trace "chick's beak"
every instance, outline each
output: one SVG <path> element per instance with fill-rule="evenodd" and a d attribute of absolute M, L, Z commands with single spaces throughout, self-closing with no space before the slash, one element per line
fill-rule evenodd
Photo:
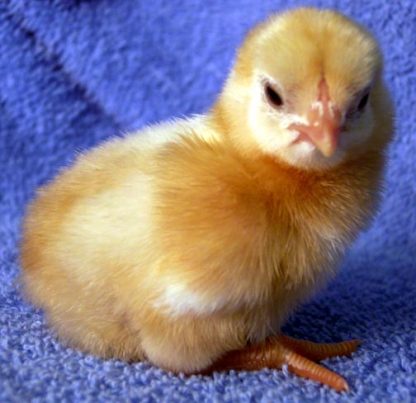
<path fill-rule="evenodd" d="M 315 145 L 318 150 L 326 157 L 332 156 L 336 151 L 342 123 L 342 115 L 339 109 L 330 100 L 328 87 L 324 79 L 318 85 L 318 98 L 310 107 L 307 113 L 308 124 L 301 124 L 295 123 L 290 125 L 289 129 L 299 132 L 299 139 L 309 141 Z"/>

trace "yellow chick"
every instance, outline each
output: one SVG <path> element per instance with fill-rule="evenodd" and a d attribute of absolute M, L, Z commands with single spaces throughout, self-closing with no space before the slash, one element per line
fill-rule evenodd
<path fill-rule="evenodd" d="M 25 219 L 21 254 L 23 286 L 31 302 L 44 309 L 48 320 L 62 340 L 82 350 L 104 357 L 118 357 L 129 361 L 145 359 L 165 369 L 189 374 L 234 368 L 250 370 L 287 365 L 291 372 L 324 383 L 340 391 L 349 388 L 345 379 L 315 362 L 331 356 L 351 354 L 357 347 L 358 340 L 323 345 L 287 337 L 279 332 L 286 318 L 333 275 L 345 251 L 376 211 L 387 145 L 392 136 L 392 106 L 381 79 L 382 61 L 376 41 L 365 29 L 336 12 L 304 8 L 273 16 L 252 30 L 239 51 L 234 67 L 214 107 L 205 115 L 154 126 L 122 138 L 113 139 L 79 158 L 76 163 L 40 190 Z"/>

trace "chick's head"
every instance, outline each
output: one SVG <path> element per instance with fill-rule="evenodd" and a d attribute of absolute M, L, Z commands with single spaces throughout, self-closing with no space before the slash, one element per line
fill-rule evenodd
<path fill-rule="evenodd" d="M 379 114 L 388 113 L 389 101 L 381 80 L 382 59 L 377 43 L 365 29 L 338 13 L 326 10 L 300 9 L 273 17 L 257 27 L 249 34 L 238 55 L 236 64 L 223 93 L 223 105 L 234 128 L 234 140 L 246 150 L 257 148 L 262 152 L 296 167 L 314 169 L 324 169 L 336 166 L 358 152 L 365 152 L 372 144 L 372 136 L 377 136 L 375 126 Z M 247 130 L 238 129 L 243 123 Z"/>

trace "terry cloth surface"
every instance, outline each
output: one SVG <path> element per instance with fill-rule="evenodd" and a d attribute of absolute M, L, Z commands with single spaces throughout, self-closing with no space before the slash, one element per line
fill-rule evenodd
<path fill-rule="evenodd" d="M 416 4 L 413 0 L 340 2 L 336 1 L 222 0 L 199 1 L 161 0 L 144 1 L 136 0 L 3 0 L 0 4 L 0 381 L 0 401 L 138 401 L 244 401 L 367 401 L 408 402 L 416 400 L 416 77 L 415 70 L 416 40 Z M 79 152 L 107 138 L 160 120 L 204 111 L 211 105 L 225 78 L 237 47 L 248 28 L 272 12 L 302 4 L 337 8 L 368 26 L 380 39 L 386 58 L 386 76 L 397 107 L 397 139 L 391 148 L 385 196 L 381 211 L 373 225 L 358 241 L 348 256 L 339 275 L 324 292 L 297 312 L 285 329 L 290 335 L 321 341 L 333 341 L 356 337 L 365 343 L 352 358 L 332 359 L 324 363 L 350 381 L 351 392 L 341 395 L 283 371 L 267 370 L 252 373 L 236 372 L 205 377 L 174 376 L 146 363 L 128 364 L 115 360 L 103 360 L 66 348 L 54 338 L 41 313 L 22 301 L 14 281 L 19 270 L 18 259 L 19 226 L 25 206 L 37 187 L 52 177 Z"/>

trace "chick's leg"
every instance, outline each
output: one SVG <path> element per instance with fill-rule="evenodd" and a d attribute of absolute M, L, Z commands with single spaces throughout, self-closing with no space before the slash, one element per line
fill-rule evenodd
<path fill-rule="evenodd" d="M 348 384 L 344 378 L 332 371 L 310 360 L 318 360 L 338 355 L 349 355 L 359 346 L 357 341 L 329 344 L 319 344 L 290 338 L 286 336 L 276 336 L 268 339 L 263 343 L 248 346 L 244 349 L 230 352 L 223 357 L 218 361 L 209 369 L 210 371 L 237 370 L 258 370 L 266 367 L 271 368 L 280 368 L 284 365 L 288 366 L 289 371 L 299 376 L 322 383 L 338 391 L 343 391 L 348 390 Z"/>

